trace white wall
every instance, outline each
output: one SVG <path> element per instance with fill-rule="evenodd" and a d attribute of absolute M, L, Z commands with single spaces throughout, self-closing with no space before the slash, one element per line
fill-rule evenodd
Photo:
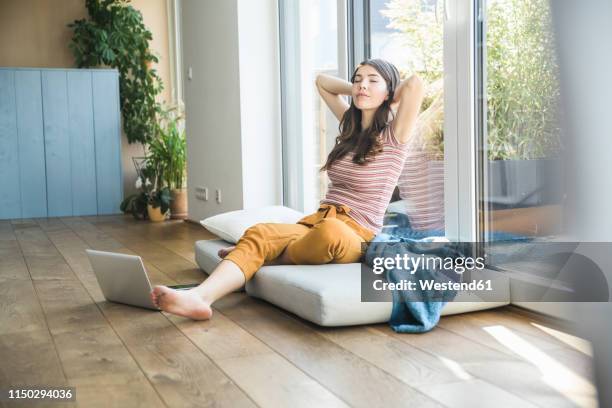
<path fill-rule="evenodd" d="M 274 0 L 183 0 L 181 5 L 182 17 L 182 39 L 188 159 L 189 219 L 198 220 L 219 213 L 239 209 L 281 203 L 280 119 L 279 72 L 276 12 Z M 208 201 L 196 199 L 196 190 L 200 187 L 209 189 Z M 216 203 L 215 189 L 222 189 L 222 203 Z M 192 68 L 192 79 L 187 78 L 188 67 Z"/>
<path fill-rule="evenodd" d="M 242 138 L 243 184 L 243 208 L 251 208 L 282 203 L 282 181 L 280 109 L 280 66 L 278 40 L 278 16 L 276 0 L 238 0 L 239 57 L 240 61 L 240 91 Z"/>

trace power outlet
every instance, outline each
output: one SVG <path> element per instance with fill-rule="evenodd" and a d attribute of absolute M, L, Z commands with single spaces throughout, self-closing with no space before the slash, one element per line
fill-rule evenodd
<path fill-rule="evenodd" d="M 195 189 L 196 193 L 195 195 L 196 199 L 204 201 L 208 201 L 208 188 L 204 187 L 196 187 Z"/>
<path fill-rule="evenodd" d="M 218 189 L 216 191 L 216 199 L 217 203 L 221 203 L 222 201 L 221 191 L 222 190 Z"/>

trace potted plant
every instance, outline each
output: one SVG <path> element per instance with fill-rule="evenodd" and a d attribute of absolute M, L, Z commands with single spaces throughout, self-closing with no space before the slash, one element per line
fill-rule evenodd
<path fill-rule="evenodd" d="M 136 193 L 129 196 L 124 199 L 120 206 L 121 211 L 126 214 L 131 214 L 137 219 L 143 220 L 148 219 L 148 212 L 147 207 L 148 199 L 146 193 L 143 191 Z M 137 187 L 142 183 L 140 177 L 138 177 L 136 185 Z"/>
<path fill-rule="evenodd" d="M 167 166 L 163 158 L 150 149 L 149 153 L 144 161 L 145 166 L 142 172 L 144 177 L 144 188 L 147 201 L 147 211 L 148 217 L 151 221 L 156 222 L 164 221 L 168 217 L 170 208 L 171 198 L 170 190 L 165 182 L 165 171 Z"/>
<path fill-rule="evenodd" d="M 160 113 L 160 119 L 157 126 L 156 136 L 149 144 L 149 158 L 159 164 L 162 183 L 169 189 L 171 197 L 170 211 L 172 219 L 183 219 L 187 217 L 187 193 L 185 184 L 186 178 L 186 144 L 185 133 L 182 127 L 182 117 L 175 108 L 165 110 Z"/>
<path fill-rule="evenodd" d="M 133 215 L 135 219 L 144 220 L 148 219 L 148 211 L 149 193 L 153 184 L 150 180 L 155 180 L 155 168 L 147 165 L 147 157 L 133 157 L 132 160 L 138 176 L 135 183 L 135 188 L 140 191 L 125 198 L 121 204 L 120 208 L 122 212 Z"/>
<path fill-rule="evenodd" d="M 120 208 L 125 213 L 131 214 L 137 219 L 145 220 L 148 219 L 155 222 L 162 221 L 166 219 L 169 213 L 170 204 L 172 200 L 169 188 L 162 182 L 162 166 L 151 156 L 143 158 L 133 158 L 137 170 L 138 176 L 135 187 L 141 191 L 127 197 L 122 203 Z M 141 160 L 141 164 L 137 164 L 137 159 Z"/>
<path fill-rule="evenodd" d="M 161 189 L 156 189 L 151 191 L 148 195 L 147 208 L 148 216 L 151 221 L 156 222 L 164 221 L 168 216 L 170 205 L 172 199 L 170 194 L 170 190 L 166 187 L 162 187 Z"/>

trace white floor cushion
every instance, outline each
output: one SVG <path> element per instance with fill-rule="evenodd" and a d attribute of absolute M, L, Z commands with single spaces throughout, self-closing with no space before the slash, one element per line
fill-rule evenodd
<path fill-rule="evenodd" d="M 249 295 L 260 298 L 321 326 L 339 326 L 388 322 L 392 308 L 392 302 L 361 302 L 360 278 L 361 268 L 359 263 L 351 264 L 295 265 L 263 266 L 246 285 L 246 290 Z M 508 280 L 500 273 L 492 277 L 495 288 L 508 287 L 506 302 L 484 302 L 470 294 L 461 293 L 456 301 L 448 303 L 443 310 L 442 315 L 448 315 L 492 308 L 508 304 L 510 297 Z M 210 273 L 220 260 L 217 253 L 220 248 L 232 245 L 221 240 L 196 241 L 196 261 L 205 272 Z"/>
<path fill-rule="evenodd" d="M 227 242 L 236 243 L 248 228 L 259 223 L 295 223 L 302 218 L 305 214 L 288 207 L 280 206 L 267 206 L 242 210 L 238 210 L 219 214 L 206 218 L 200 222 L 205 228 Z"/>
<path fill-rule="evenodd" d="M 234 245 L 223 240 L 202 240 L 200 241 L 196 241 L 195 246 L 195 258 L 196 262 L 205 273 L 210 274 L 221 260 L 221 259 L 218 255 L 218 250 Z"/>

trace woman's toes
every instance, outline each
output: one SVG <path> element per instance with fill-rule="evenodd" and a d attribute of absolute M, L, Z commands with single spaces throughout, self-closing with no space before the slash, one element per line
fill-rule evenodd
<path fill-rule="evenodd" d="M 150 297 L 153 303 L 156 307 L 159 307 L 157 296 L 152 292 L 150 293 Z"/>
<path fill-rule="evenodd" d="M 196 291 L 190 290 L 180 291 L 174 290 L 164 286 L 156 286 L 151 293 L 157 297 L 157 305 L 162 310 L 177 315 L 191 318 L 195 320 L 204 320 L 209 319 L 212 315 L 212 310 L 209 304 L 200 297 Z"/>

